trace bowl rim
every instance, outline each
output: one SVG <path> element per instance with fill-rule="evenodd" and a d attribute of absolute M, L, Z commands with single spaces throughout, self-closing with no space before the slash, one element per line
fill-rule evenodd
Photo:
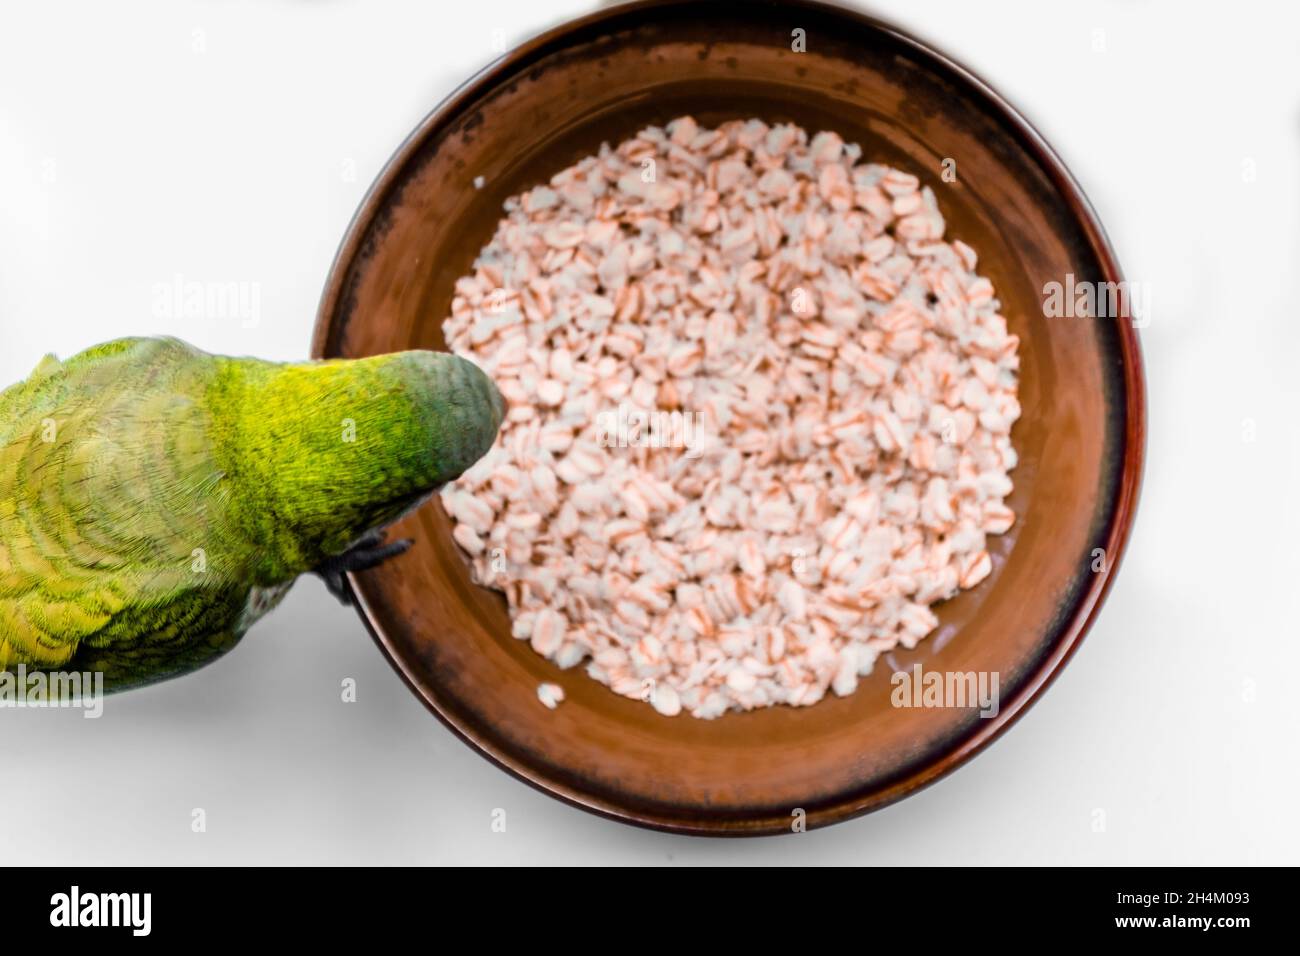
<path fill-rule="evenodd" d="M 1004 734 L 1044 693 L 1076 652 L 1097 617 L 1122 562 L 1134 522 L 1145 465 L 1146 425 L 1146 387 L 1138 335 L 1126 304 L 1117 319 L 1125 396 L 1122 462 L 1112 518 L 1105 539 L 1105 553 L 1111 558 L 1102 570 L 1091 575 L 1055 645 L 1024 680 L 1012 700 L 1002 702 L 997 716 L 980 722 L 948 750 L 885 785 L 867 791 L 847 790 L 807 813 L 807 829 L 828 826 L 873 812 L 911 795 L 954 772 Z M 451 124 L 498 81 L 565 45 L 570 35 L 628 15 L 672 7 L 727 5 L 727 0 L 632 0 L 568 19 L 521 42 L 463 82 L 429 112 L 395 150 L 366 193 L 348 225 L 331 265 L 318 308 L 311 349 L 312 359 L 326 358 L 338 332 L 335 319 L 349 273 L 368 231 L 384 207 L 397 180 L 415 152 L 430 137 Z M 792 832 L 788 817 L 687 818 L 627 807 L 540 772 L 460 723 L 411 673 L 379 626 L 363 585 L 350 573 L 347 581 L 360 617 L 381 651 L 412 692 L 457 737 L 511 776 L 569 805 L 609 819 L 669 833 L 712 836 L 769 835 Z M 780 6 L 854 19 L 862 26 L 887 35 L 948 70 L 985 99 L 1022 140 L 1075 217 L 1108 282 L 1124 281 L 1117 257 L 1092 204 L 1061 158 L 1023 114 L 979 75 L 946 54 L 894 24 L 854 8 L 819 0 L 763 0 L 765 6 Z"/>

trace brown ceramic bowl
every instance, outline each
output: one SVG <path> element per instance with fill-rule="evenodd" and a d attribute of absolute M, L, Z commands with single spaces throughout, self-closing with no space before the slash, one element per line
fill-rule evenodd
<path fill-rule="evenodd" d="M 917 172 L 937 193 L 952 235 L 974 245 L 1022 345 L 1021 418 L 1012 435 L 1020 454 L 1011 504 L 1020 519 L 1010 534 L 990 538 L 995 570 L 981 585 L 940 606 L 941 629 L 912 652 L 896 652 L 849 696 L 800 709 L 780 707 L 708 721 L 663 717 L 644 704 L 617 696 L 578 668 L 563 672 L 511 637 L 501 595 L 474 586 L 439 503 L 431 501 L 395 530 L 417 542 L 408 555 L 352 579 L 362 613 L 381 647 L 415 693 L 454 731 L 501 767 L 565 801 L 619 820 L 686 833 L 753 834 L 788 831 L 799 808 L 810 827 L 840 821 L 899 799 L 958 767 L 1007 728 L 1048 685 L 1087 632 L 1113 577 L 1133 519 L 1145 441 L 1143 382 L 1137 338 L 1129 320 L 1044 317 L 1043 284 L 1053 281 L 1119 281 L 1122 276 L 1099 222 L 1061 162 L 1024 119 L 970 72 L 896 29 L 854 12 L 820 4 L 755 0 L 667 0 L 602 10 L 535 38 L 493 64 L 433 111 L 397 152 L 369 193 L 343 242 L 322 299 L 314 346 L 316 357 L 354 357 L 412 348 L 445 348 L 439 325 L 449 309 L 454 284 L 495 230 L 503 200 L 644 126 L 689 112 L 705 125 L 751 116 L 833 130 L 864 146 L 866 156 Z M 928 670 L 998 672 L 1002 709 L 989 720 L 971 710 L 894 708 L 890 702 L 890 667 L 909 668 L 918 661 Z M 535 691 L 542 680 L 562 684 L 568 699 L 553 713 L 540 706 Z M 957 183 L 941 179 L 943 159 L 956 159 Z M 795 29 L 805 30 L 806 52 L 791 52 Z"/>

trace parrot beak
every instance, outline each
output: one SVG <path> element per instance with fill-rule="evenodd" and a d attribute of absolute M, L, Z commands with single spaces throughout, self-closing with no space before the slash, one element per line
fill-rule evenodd
<path fill-rule="evenodd" d="M 494 443 L 506 413 L 505 401 L 499 390 L 486 373 L 471 361 L 448 353 L 417 352 L 429 370 L 423 378 L 427 391 L 421 398 L 435 412 L 439 484 L 456 478 L 486 454 Z"/>

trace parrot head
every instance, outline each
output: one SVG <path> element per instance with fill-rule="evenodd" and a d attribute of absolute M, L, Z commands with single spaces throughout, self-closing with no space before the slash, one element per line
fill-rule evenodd
<path fill-rule="evenodd" d="M 251 526 L 250 540 L 265 543 L 264 579 L 275 580 L 312 569 L 415 507 L 448 481 L 456 478 L 491 449 L 506 411 L 502 396 L 488 376 L 473 363 L 448 353 L 409 351 L 360 359 L 282 365 L 231 359 L 210 393 L 210 406 L 215 409 L 220 455 L 232 489 L 239 497 L 238 511 Z"/>

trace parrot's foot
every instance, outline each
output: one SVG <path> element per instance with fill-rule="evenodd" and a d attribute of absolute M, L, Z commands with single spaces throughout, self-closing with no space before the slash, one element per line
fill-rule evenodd
<path fill-rule="evenodd" d="M 368 570 L 407 551 L 413 543 L 410 538 L 384 544 L 382 531 L 372 531 L 359 540 L 348 551 L 326 560 L 312 571 L 323 580 L 328 591 L 344 604 L 352 604 L 352 596 L 345 577 L 347 573 Z"/>

